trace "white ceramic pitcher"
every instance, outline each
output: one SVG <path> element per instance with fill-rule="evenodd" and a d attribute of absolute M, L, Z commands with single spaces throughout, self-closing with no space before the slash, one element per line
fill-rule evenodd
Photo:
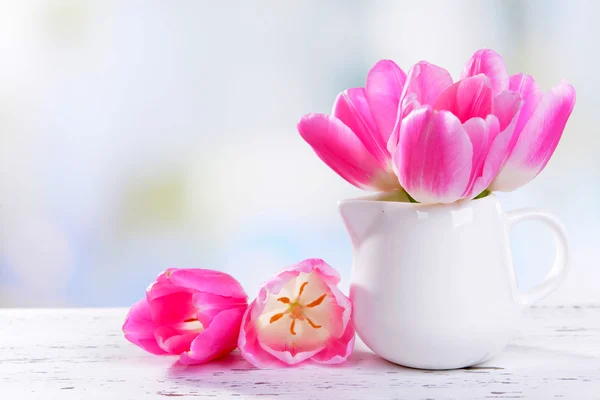
<path fill-rule="evenodd" d="M 568 251 L 566 233 L 561 223 L 552 215 L 535 209 L 524 209 L 505 213 L 494 194 L 480 199 L 449 204 L 426 205 L 400 201 L 384 201 L 374 198 L 344 200 L 339 203 L 340 212 L 350 236 L 354 251 L 354 261 L 350 294 L 354 309 L 353 318 L 357 333 L 369 348 L 385 359 L 405 366 L 427 369 L 445 369 L 460 368 L 480 363 L 498 354 L 512 337 L 521 310 L 548 295 L 566 278 Z M 552 231 L 556 240 L 556 258 L 550 273 L 539 286 L 524 292 L 517 288 L 508 235 L 514 225 L 525 220 L 535 220 L 545 223 Z"/>

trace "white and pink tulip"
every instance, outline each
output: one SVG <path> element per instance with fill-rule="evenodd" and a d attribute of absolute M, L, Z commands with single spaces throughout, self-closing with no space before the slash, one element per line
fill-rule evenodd
<path fill-rule="evenodd" d="M 325 364 L 337 364 L 345 361 L 353 351 L 355 333 L 351 320 L 352 309 L 350 301 L 337 287 L 340 277 L 337 271 L 320 259 L 309 259 L 299 263 L 280 273 L 265 283 L 256 298 L 247 309 L 242 322 L 238 344 L 239 349 L 244 358 L 255 366 L 262 368 L 294 365 L 309 360 Z"/>

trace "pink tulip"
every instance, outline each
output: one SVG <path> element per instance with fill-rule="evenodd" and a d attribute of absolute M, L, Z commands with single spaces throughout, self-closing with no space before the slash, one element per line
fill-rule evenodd
<path fill-rule="evenodd" d="M 575 103 L 575 89 L 564 81 L 546 94 L 542 93 L 531 76 L 520 74 L 508 76 L 502 57 L 492 50 L 483 49 L 476 52 L 463 69 L 460 80 L 455 83 L 445 69 L 423 61 L 413 65 L 406 77 L 392 61 L 381 61 L 369 72 L 366 89 L 349 89 L 338 96 L 332 116 L 310 113 L 301 119 L 298 130 L 323 161 L 349 182 L 364 189 L 386 191 L 404 188 L 413 199 L 427 203 L 448 203 L 463 199 L 472 199 L 487 190 L 511 191 L 530 181 L 544 168 L 556 148 Z"/>
<path fill-rule="evenodd" d="M 500 172 L 495 178 L 491 185 L 489 190 L 508 191 L 515 190 L 535 178 L 545 167 L 553 154 L 558 144 L 575 104 L 576 94 L 573 86 L 563 81 L 544 95 L 537 86 L 533 77 L 521 74 L 510 76 L 510 90 L 518 91 L 524 99 L 524 105 L 514 133 L 516 143 L 507 158 Z"/>
<path fill-rule="evenodd" d="M 340 278 L 337 272 L 321 259 L 310 259 L 299 263 L 282 272 L 265 283 L 261 289 L 257 298 L 251 304 L 244 315 L 238 343 L 241 354 L 248 361 L 259 368 L 293 365 L 309 359 L 319 363 L 332 364 L 344 362 L 352 352 L 354 344 L 354 330 L 351 320 L 351 302 L 337 287 Z"/>
<path fill-rule="evenodd" d="M 575 92 L 571 85 L 563 82 L 543 97 L 531 77 L 518 75 L 509 78 L 501 56 L 490 50 L 479 50 L 468 62 L 459 81 L 453 84 L 448 71 L 425 62 L 418 63 L 410 69 L 400 100 L 399 115 L 391 140 L 397 139 L 397 149 L 394 155 L 394 163 L 401 185 L 416 201 L 429 203 L 446 203 L 473 198 L 486 190 L 513 190 L 534 178 L 546 164 L 557 145 L 575 101 Z"/>
<path fill-rule="evenodd" d="M 226 355 L 237 347 L 237 339 L 243 314 L 247 306 L 247 297 L 239 282 L 229 275 L 218 271 L 199 269 L 176 269 L 172 268 L 161 273 L 153 284 L 148 287 L 145 298 L 134 305 L 128 313 L 123 328 L 125 338 L 150 353 L 161 355 L 171 354 L 180 355 L 180 362 L 186 364 L 202 363 Z"/>
<path fill-rule="evenodd" d="M 332 115 L 318 114 L 309 114 L 303 117 L 298 125 L 298 129 L 303 138 L 308 142 L 319 157 L 332 169 L 351 184 L 363 189 L 379 191 L 387 191 L 401 188 L 398 180 L 393 171 L 391 156 L 387 144 L 396 121 L 399 100 L 406 77 L 405 73 L 392 61 L 382 59 L 369 71 L 365 88 L 347 89 L 339 95 L 334 104 Z"/>

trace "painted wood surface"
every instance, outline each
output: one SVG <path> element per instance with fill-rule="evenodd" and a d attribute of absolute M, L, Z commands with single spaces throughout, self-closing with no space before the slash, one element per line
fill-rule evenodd
<path fill-rule="evenodd" d="M 484 364 L 467 369 L 447 371 L 426 371 L 404 368 L 384 361 L 369 351 L 362 343 L 358 343 L 352 358 L 344 365 L 332 368 L 312 364 L 294 368 L 271 370 L 255 370 L 236 352 L 221 360 L 205 365 L 186 367 L 176 363 L 176 358 L 150 355 L 127 342 L 122 335 L 121 328 L 126 309 L 0 309 L 0 399 L 119 399 L 203 398 L 230 399 L 234 398 L 263 399 L 427 399 L 600 399 L 600 305 L 573 307 L 540 307 L 529 310 L 522 318 L 521 328 L 517 336 L 501 355 Z"/>

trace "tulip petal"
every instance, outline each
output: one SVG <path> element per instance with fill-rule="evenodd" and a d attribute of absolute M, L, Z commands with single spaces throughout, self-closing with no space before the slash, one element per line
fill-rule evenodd
<path fill-rule="evenodd" d="M 398 108 L 398 113 L 394 127 L 391 135 L 389 139 L 387 144 L 387 148 L 392 157 L 395 153 L 398 147 L 399 137 L 402 120 L 415 109 L 422 107 L 416 99 L 407 103 L 402 107 Z"/>
<path fill-rule="evenodd" d="M 468 198 L 471 193 L 476 179 L 481 176 L 485 160 L 491 144 L 493 137 L 491 137 L 499 132 L 499 126 L 497 118 L 491 114 L 487 119 L 478 118 L 473 118 L 464 123 L 463 127 L 469 136 L 473 149 L 471 174 L 469 180 L 469 185 L 466 191 L 463 195 Z M 494 128 L 495 132 L 491 132 L 492 128 Z"/>
<path fill-rule="evenodd" d="M 169 326 L 161 326 L 156 329 L 154 333 L 157 342 L 161 349 L 170 354 L 177 354 L 177 355 L 190 350 L 190 346 L 192 342 L 197 336 L 199 332 L 182 332 Z"/>
<path fill-rule="evenodd" d="M 269 354 L 273 357 L 281 361 L 285 365 L 290 366 L 298 364 L 311 358 L 320 352 L 325 348 L 324 344 L 319 347 L 316 347 L 309 350 L 303 351 L 296 351 L 293 353 L 289 351 L 274 350 L 259 340 L 259 344 L 263 349 L 263 350 Z"/>
<path fill-rule="evenodd" d="M 247 303 L 246 299 L 226 297 L 204 292 L 194 292 L 192 301 L 197 310 L 197 318 L 203 326 L 208 326 L 216 315 L 227 309 L 235 307 L 246 307 Z"/>
<path fill-rule="evenodd" d="M 516 141 L 514 133 L 514 129 L 518 120 L 519 112 L 522 102 L 520 95 L 516 92 L 506 91 L 498 95 L 494 100 L 493 115 L 489 115 L 486 119 L 486 146 L 482 154 L 483 158 L 473 164 L 476 169 L 471 178 L 472 186 L 466 194 L 465 197 L 470 199 L 476 197 L 488 187 L 496 176 Z"/>
<path fill-rule="evenodd" d="M 485 120 L 478 119 L 474 119 L 467 122 L 463 126 L 470 136 L 474 151 L 472 171 L 471 170 L 470 186 L 463 197 L 471 199 L 479 195 L 482 191 L 486 189 L 498 172 L 506 155 L 506 151 L 512 130 L 500 133 L 500 124 L 497 117 L 493 115 L 489 115 Z"/>
<path fill-rule="evenodd" d="M 364 88 L 348 89 L 338 95 L 334 103 L 332 115 L 342 121 L 358 138 L 369 152 L 379 163 L 384 169 L 389 159 L 389 154 L 386 148 L 386 141 L 380 134 L 375 121 L 371 113 Z"/>
<path fill-rule="evenodd" d="M 350 183 L 360 188 L 387 191 L 400 186 L 393 173 L 387 173 L 378 161 L 365 147 L 359 138 L 343 123 L 335 117 L 322 114 L 308 114 L 302 118 L 298 125 L 298 130 L 301 135 L 323 161 L 339 175 Z"/>
<path fill-rule="evenodd" d="M 475 76 L 466 78 L 454 84 L 441 93 L 436 102 L 434 108 L 438 110 L 447 110 L 452 112 L 463 123 L 472 118 L 479 117 L 485 119 L 492 111 L 492 89 L 490 81 L 487 76 L 481 74 Z"/>
<path fill-rule="evenodd" d="M 368 101 L 371 112 L 376 122 L 380 135 L 383 140 L 383 144 L 386 144 L 391 134 L 395 124 L 400 100 L 400 96 L 406 80 L 406 74 L 392 60 L 381 60 L 372 67 L 367 76 L 366 85 L 366 97 Z"/>
<path fill-rule="evenodd" d="M 122 329 L 124 333 L 125 338 L 132 343 L 153 354 L 160 355 L 167 354 L 164 350 L 159 347 L 154 335 L 154 330 L 156 326 L 152 319 L 151 313 L 147 301 L 144 299 L 133 305 L 127 315 Z"/>
<path fill-rule="evenodd" d="M 509 78 L 504 61 L 500 55 L 494 51 L 489 49 L 481 49 L 474 53 L 470 60 L 466 64 L 461 74 L 461 79 L 463 79 L 480 74 L 484 74 L 490 78 L 493 91 L 497 94 L 509 88 Z"/>
<path fill-rule="evenodd" d="M 575 103 L 576 94 L 572 85 L 562 82 L 544 95 L 535 108 L 529 120 L 524 127 L 513 149 L 498 175 L 494 180 L 490 188 L 494 190 L 505 191 L 511 191 L 534 179 L 546 165 L 556 148 Z"/>
<path fill-rule="evenodd" d="M 273 356 L 262 348 L 258 341 L 258 333 L 255 322 L 261 312 L 257 310 L 257 299 L 250 304 L 243 317 L 242 324 L 238 341 L 238 347 L 243 357 L 254 366 L 260 368 L 265 368 L 272 367 L 276 368 L 285 366 L 285 364 Z"/>
<path fill-rule="evenodd" d="M 240 332 L 240 327 L 245 310 L 245 307 L 236 307 L 223 311 L 215 316 L 211 324 L 192 341 L 189 352 L 182 353 L 179 361 L 183 364 L 192 364 L 203 363 L 223 356 L 236 349 L 238 336 Z"/>
<path fill-rule="evenodd" d="M 313 259 L 309 261 L 319 261 L 323 264 L 316 266 L 312 273 L 327 285 L 327 290 L 333 297 L 333 299 L 327 299 L 330 303 L 329 308 L 319 307 L 312 308 L 306 311 L 306 315 L 316 321 L 324 321 L 328 319 L 330 320 L 322 323 L 327 326 L 333 338 L 342 336 L 348 324 L 351 324 L 352 307 L 349 298 L 341 292 L 337 285 L 339 282 L 339 276 L 336 271 L 322 260 L 318 259 Z M 310 292 L 307 292 L 307 296 L 310 296 Z M 332 271 L 335 275 L 330 275 Z M 314 290 L 314 286 L 309 287 Z M 313 298 L 317 297 L 314 293 Z"/>
<path fill-rule="evenodd" d="M 196 291 L 245 300 L 247 296 L 244 290 L 238 281 L 228 274 L 218 271 L 203 269 L 177 269 L 172 271 L 169 277 L 171 283 L 179 287 L 191 289 Z"/>
<path fill-rule="evenodd" d="M 335 284 L 330 284 L 329 289 L 333 295 L 338 306 L 334 308 L 333 315 L 335 320 L 339 321 L 339 326 L 335 329 L 340 331 L 334 334 L 321 352 L 312 357 L 312 360 L 326 364 L 334 364 L 343 362 L 349 357 L 353 350 L 355 331 L 351 320 L 352 312 L 352 305 L 350 299 L 343 294 Z M 323 309 L 313 308 L 308 315 L 312 318 L 314 316 L 315 320 L 323 321 L 326 316 Z M 325 266 L 330 267 L 326 263 Z"/>
<path fill-rule="evenodd" d="M 419 202 L 430 203 L 449 203 L 460 199 L 468 187 L 472 164 L 473 148 L 467 133 L 456 116 L 447 111 L 440 111 L 434 110 L 430 107 L 423 107 L 410 113 L 402 122 L 399 145 L 394 157 L 394 162 L 401 184 L 410 195 Z"/>
<path fill-rule="evenodd" d="M 453 84 L 452 78 L 448 72 L 442 68 L 424 61 L 421 61 L 410 68 L 401 97 L 401 107 L 404 107 L 414 100 L 418 101 L 420 105 L 434 105 L 437 99 L 441 93 Z"/>
<path fill-rule="evenodd" d="M 307 259 L 295 264 L 284 270 L 264 283 L 263 288 L 259 293 L 258 299 L 262 304 L 266 301 L 268 293 L 279 293 L 286 290 L 286 285 L 292 280 L 296 278 L 302 273 L 307 274 L 316 273 L 320 279 L 327 283 L 330 288 L 335 287 L 340 282 L 341 278 L 337 271 L 323 260 L 318 258 Z M 333 292 L 336 297 L 345 296 L 337 290 Z"/>
<path fill-rule="evenodd" d="M 306 273 L 307 274 L 314 272 L 318 274 L 320 278 L 328 283 L 328 284 L 333 286 L 338 284 L 340 282 L 341 278 L 338 272 L 334 268 L 329 265 L 323 260 L 319 258 L 310 258 L 302 261 L 288 268 L 284 272 Z M 266 286 L 270 289 L 272 288 Z"/>
<path fill-rule="evenodd" d="M 172 294 L 182 292 L 189 292 L 188 290 L 178 287 L 172 284 L 167 276 L 166 271 L 158 276 L 155 282 L 152 283 L 146 290 L 146 297 L 149 303 L 158 298 Z"/>
<path fill-rule="evenodd" d="M 165 325 L 178 323 L 187 319 L 196 318 L 196 310 L 192 301 L 193 298 L 192 293 L 181 289 L 169 283 L 156 283 L 151 286 L 147 292 L 147 301 L 152 314 L 152 318 L 157 325 Z M 173 292 L 157 297 L 155 293 L 164 293 L 167 289 Z"/>
<path fill-rule="evenodd" d="M 323 351 L 316 354 L 312 357 L 312 360 L 324 364 L 337 364 L 346 361 L 353 351 L 355 342 L 355 330 L 352 323 L 348 323 L 342 336 L 338 338 L 332 338 Z"/>
<path fill-rule="evenodd" d="M 532 76 L 524 74 L 515 74 L 510 77 L 510 84 L 509 89 L 520 94 L 523 100 L 523 105 L 521 109 L 518 121 L 515 127 L 515 133 L 518 137 L 522 131 L 525 125 L 529 120 L 543 95 L 542 91 L 540 90 Z"/>
<path fill-rule="evenodd" d="M 505 91 L 496 96 L 493 103 L 492 113 L 497 117 L 500 125 L 500 129 L 504 130 L 512 124 L 514 125 L 512 131 L 515 131 L 518 123 L 521 119 L 520 114 L 523 110 L 524 102 L 518 92 L 511 91 Z M 519 117 L 515 120 L 516 115 Z"/>
<path fill-rule="evenodd" d="M 177 270 L 177 268 L 169 268 L 159 274 L 155 281 L 155 283 L 170 283 L 170 282 L 169 278 L 172 273 L 172 272 Z"/>

